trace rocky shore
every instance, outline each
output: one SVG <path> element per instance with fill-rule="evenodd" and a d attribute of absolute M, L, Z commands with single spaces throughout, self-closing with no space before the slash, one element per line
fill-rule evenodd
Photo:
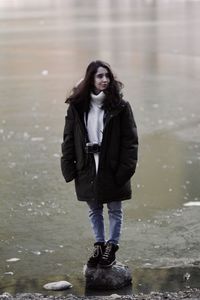
<path fill-rule="evenodd" d="M 170 293 L 172 292 L 159 293 L 153 292 L 148 295 L 141 294 L 137 295 L 126 295 L 124 296 L 116 294 L 113 294 L 109 296 L 95 296 L 85 297 L 72 295 L 72 294 L 64 296 L 46 296 L 42 294 L 37 293 L 33 294 L 29 293 L 18 294 L 15 296 L 11 296 L 10 294 L 6 293 L 0 295 L 0 300 L 116 300 L 170 300 L 176 300 L 174 299 L 182 300 L 180 299 L 189 300 L 196 300 L 200 299 L 200 290 L 198 289 L 188 289 L 188 290 L 176 292 Z"/>

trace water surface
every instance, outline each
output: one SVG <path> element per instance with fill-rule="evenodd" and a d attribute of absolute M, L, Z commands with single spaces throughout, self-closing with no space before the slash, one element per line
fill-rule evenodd
<path fill-rule="evenodd" d="M 199 287 L 198 277 L 200 260 L 199 251 L 200 230 L 199 219 L 199 206 L 184 206 L 189 202 L 199 203 L 200 199 L 199 177 L 200 151 L 199 131 L 200 127 L 199 85 L 200 71 L 199 13 L 200 1 L 175 1 L 83 0 L 8 1 L 2 0 L 0 6 L 0 169 L 1 208 L 0 213 L 0 292 L 43 291 L 42 285 L 50 281 L 66 279 L 75 286 L 68 292 L 81 295 L 90 293 L 85 290 L 82 268 L 88 257 L 93 241 L 87 214 L 87 207 L 76 200 L 73 183 L 65 184 L 61 174 L 59 162 L 63 127 L 66 108 L 64 101 L 71 88 L 83 75 L 87 64 L 94 59 L 101 59 L 109 62 L 121 81 L 125 84 L 124 95 L 132 105 L 137 123 L 140 139 L 139 162 L 137 172 L 132 181 L 133 191 L 133 199 L 124 203 L 124 227 L 118 257 L 120 261 L 129 265 L 133 274 L 133 286 L 120 293 L 147 292 L 154 290 L 177 290 L 188 286 Z M 187 272 L 191 275 L 189 280 L 184 281 L 184 276 Z M 13 257 L 20 260 L 9 262 Z"/>

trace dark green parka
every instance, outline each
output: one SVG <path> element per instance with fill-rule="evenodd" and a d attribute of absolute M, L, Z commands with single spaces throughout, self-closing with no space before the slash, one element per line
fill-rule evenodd
<path fill-rule="evenodd" d="M 107 203 L 113 201 L 120 201 L 131 198 L 131 190 L 130 179 L 136 170 L 138 147 L 138 138 L 136 125 L 131 108 L 129 103 L 122 100 L 116 108 L 105 114 L 105 119 L 101 151 L 99 155 L 99 163 L 98 172 L 96 175 L 95 164 L 93 154 L 87 154 L 85 151 L 85 145 L 87 141 L 87 134 L 84 122 L 84 113 L 81 104 L 70 104 L 67 111 L 67 115 L 65 120 L 65 124 L 62 147 L 61 167 L 63 175 L 66 181 L 69 182 L 75 179 L 75 187 L 78 200 L 83 201 L 87 201 L 96 200 L 102 203 Z"/>

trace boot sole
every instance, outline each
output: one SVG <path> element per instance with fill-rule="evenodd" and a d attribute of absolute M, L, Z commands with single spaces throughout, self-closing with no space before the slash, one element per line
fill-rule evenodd
<path fill-rule="evenodd" d="M 98 266 L 98 264 L 92 265 L 93 264 L 89 265 L 91 264 L 86 264 L 88 268 L 97 268 Z"/>
<path fill-rule="evenodd" d="M 101 268 L 106 268 L 104 269 L 112 267 L 116 262 L 116 260 L 114 261 L 108 265 L 103 265 L 99 264 L 97 265 Z"/>

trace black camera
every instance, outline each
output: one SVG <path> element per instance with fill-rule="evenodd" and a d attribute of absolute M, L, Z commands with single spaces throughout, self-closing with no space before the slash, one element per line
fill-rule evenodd
<path fill-rule="evenodd" d="M 93 153 L 91 154 L 99 153 L 101 148 L 101 145 L 97 143 L 86 143 L 85 149 L 86 153 Z"/>

